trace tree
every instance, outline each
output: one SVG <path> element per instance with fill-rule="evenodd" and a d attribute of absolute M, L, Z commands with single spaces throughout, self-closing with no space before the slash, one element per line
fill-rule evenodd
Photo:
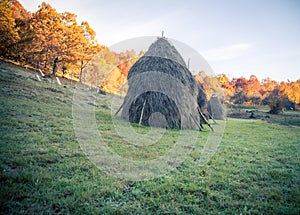
<path fill-rule="evenodd" d="M 243 103 L 248 101 L 248 100 L 247 96 L 242 92 L 244 91 L 238 91 L 240 92 L 236 92 L 231 98 L 231 101 L 235 104 L 243 104 Z"/>
<path fill-rule="evenodd" d="M 234 95 L 235 91 L 234 87 L 232 86 L 230 81 L 228 77 L 224 74 L 220 74 L 219 76 L 218 74 L 218 80 L 225 94 L 225 102 L 229 103 L 230 97 L 232 97 Z"/>
<path fill-rule="evenodd" d="M 71 70 L 72 70 L 76 69 L 77 57 L 78 53 L 81 51 L 77 51 L 78 42 L 80 41 L 80 36 L 83 32 L 77 30 L 79 27 L 76 20 L 76 15 L 68 12 L 65 12 L 61 14 L 61 21 L 64 29 L 60 43 L 60 53 L 61 57 L 60 57 L 63 61 L 63 65 Z"/>
<path fill-rule="evenodd" d="M 253 105 L 259 105 L 261 100 L 260 97 L 261 97 L 260 90 L 261 87 L 260 82 L 256 76 L 255 75 L 251 75 L 250 78 L 247 83 L 246 88 L 246 92 L 245 90 L 246 95 L 249 99 L 249 103 Z"/>
<path fill-rule="evenodd" d="M 204 91 L 207 97 L 210 98 L 213 94 L 217 95 L 219 99 L 223 102 L 226 100 L 225 97 L 223 90 L 219 81 L 219 77 L 211 75 L 207 75 L 205 71 L 201 70 L 198 74 L 194 75 L 194 78 L 196 81 Z"/>
<path fill-rule="evenodd" d="M 276 88 L 263 100 L 263 103 L 268 105 L 270 108 L 269 113 L 273 114 L 277 114 L 281 112 L 282 112 L 283 106 L 283 104 L 281 100 L 280 99 L 280 95 L 279 90 L 280 89 Z"/>
<path fill-rule="evenodd" d="M 246 88 L 246 95 L 249 97 L 260 97 L 260 95 L 261 95 L 259 91 L 260 91 L 260 83 L 258 79 L 255 75 L 251 75 L 250 78 L 247 83 Z"/>
<path fill-rule="evenodd" d="M 204 78 L 206 75 L 207 74 L 203 71 L 201 71 L 197 74 L 196 74 L 193 76 L 196 81 L 204 91 L 205 92 L 206 90 L 204 84 Z"/>
<path fill-rule="evenodd" d="M 28 43 L 22 47 L 24 59 L 32 65 L 36 67 L 43 67 L 46 73 L 50 73 L 51 72 L 53 60 L 58 57 L 60 59 L 59 68 L 68 68 L 63 75 L 70 78 L 70 71 L 76 77 L 81 77 L 82 70 L 86 65 L 102 47 L 98 43 L 96 39 L 96 34 L 87 22 L 83 22 L 79 26 L 76 20 L 76 15 L 68 12 L 59 13 L 53 8 L 50 5 L 43 2 L 40 6 L 38 11 L 32 14 L 32 15 L 25 26 L 24 35 L 26 35 L 28 39 Z"/>
<path fill-rule="evenodd" d="M 61 14 L 57 13 L 55 9 L 50 6 L 50 5 L 43 2 L 41 5 L 39 10 L 33 14 L 31 19 L 29 21 L 29 28 L 27 33 L 30 34 L 32 39 L 28 46 L 25 47 L 27 56 L 27 59 L 30 59 L 30 63 L 35 64 L 39 67 L 41 65 L 47 70 L 48 67 L 48 74 L 51 70 L 53 61 L 56 57 L 60 58 L 61 52 L 61 46 L 63 39 L 64 26 L 63 26 Z"/>
<path fill-rule="evenodd" d="M 16 25 L 15 20 L 13 17 L 11 4 L 6 0 L 1 0 L 0 5 L 0 52 L 0 56 L 7 57 L 5 58 L 9 57 L 10 53 L 10 47 L 16 43 L 19 39 L 18 28 L 16 28 Z"/>
<path fill-rule="evenodd" d="M 82 72 L 85 67 L 90 60 L 98 53 L 103 49 L 98 43 L 96 39 L 96 34 L 94 31 L 87 22 L 82 22 L 80 28 L 81 26 L 82 33 L 80 38 L 81 38 L 80 42 L 78 42 L 78 47 L 80 51 L 81 54 L 79 55 L 80 67 L 80 81 L 82 81 Z"/>
<path fill-rule="evenodd" d="M 248 80 L 246 78 L 242 77 L 238 78 L 237 79 L 235 78 L 233 79 L 231 85 L 232 83 L 232 87 L 233 85 L 235 89 L 235 92 L 243 91 L 246 95 Z"/>
<path fill-rule="evenodd" d="M 300 84 L 297 82 L 281 82 L 279 86 L 278 87 L 280 95 L 281 97 L 286 96 L 289 101 L 293 102 L 293 106 L 292 109 L 296 110 L 296 105 L 300 103 Z"/>
<path fill-rule="evenodd" d="M 266 98 L 278 85 L 278 83 L 277 82 L 273 80 L 268 77 L 268 78 L 262 80 L 261 83 L 260 91 L 259 91 L 262 97 L 262 99 Z"/>

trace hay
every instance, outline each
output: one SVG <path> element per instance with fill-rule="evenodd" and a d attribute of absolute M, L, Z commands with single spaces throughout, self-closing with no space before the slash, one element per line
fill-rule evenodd
<path fill-rule="evenodd" d="M 208 103 L 208 110 L 210 115 L 213 119 L 220 120 L 224 120 L 225 116 L 225 110 L 218 97 L 214 94 L 213 94 L 210 99 Z"/>
<path fill-rule="evenodd" d="M 128 76 L 128 91 L 123 103 L 122 118 L 131 122 L 158 127 L 175 128 L 182 129 L 180 128 L 198 129 L 200 124 L 204 124 L 205 120 L 200 115 L 197 109 L 199 106 L 204 115 L 206 112 L 207 102 L 205 94 L 201 88 L 196 82 L 187 67 L 183 59 L 174 46 L 170 44 L 166 38 L 158 38 L 149 48 L 145 55 L 136 62 L 129 71 Z"/>

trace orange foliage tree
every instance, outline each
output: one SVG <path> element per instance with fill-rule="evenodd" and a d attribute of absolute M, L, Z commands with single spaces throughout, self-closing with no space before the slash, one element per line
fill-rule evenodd
<path fill-rule="evenodd" d="M 15 20 L 13 17 L 13 13 L 11 4 L 6 0 L 1 0 L 0 3 L 0 52 L 0 56 L 7 58 L 9 58 L 11 55 L 12 48 L 15 43 L 20 39 L 18 32 L 18 28 L 16 26 Z"/>

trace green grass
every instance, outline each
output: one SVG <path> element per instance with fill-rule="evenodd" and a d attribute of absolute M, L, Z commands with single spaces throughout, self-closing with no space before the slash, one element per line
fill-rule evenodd
<path fill-rule="evenodd" d="M 106 174 L 97 168 L 85 155 L 76 139 L 73 127 L 72 107 L 74 87 L 66 82 L 62 86 L 54 85 L 55 91 L 51 91 L 49 81 L 36 82 L 33 73 L 3 62 L 0 66 L 0 112 L 0 184 L 0 205 L 2 214 L 108 214 L 266 214 L 300 214 L 300 145 L 300 127 L 269 123 L 264 120 L 252 120 L 228 118 L 223 138 L 216 153 L 206 165 L 201 166 L 197 163 L 209 131 L 199 132 L 199 138 L 190 157 L 174 171 L 166 175 L 152 180 L 132 182 L 119 179 Z M 109 108 L 111 95 L 98 95 L 95 106 L 97 123 L 101 134 L 112 150 L 122 156 L 138 160 L 152 159 L 167 152 L 178 136 L 179 131 L 169 129 L 161 140 L 153 146 L 141 147 L 133 146 L 122 140 L 114 129 Z M 134 126 L 137 132 L 144 133 L 150 128 Z"/>
<path fill-rule="evenodd" d="M 269 107 L 267 106 L 246 106 L 232 105 L 228 105 L 228 110 L 227 115 L 232 116 L 239 118 L 249 118 L 252 112 L 254 118 L 264 120 L 270 123 L 274 123 L 289 126 L 300 126 L 300 111 L 290 111 L 292 110 L 281 112 L 283 113 L 275 114 L 269 114 Z"/>

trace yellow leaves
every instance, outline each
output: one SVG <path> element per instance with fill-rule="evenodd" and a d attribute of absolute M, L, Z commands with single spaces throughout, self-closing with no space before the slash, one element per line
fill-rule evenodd
<path fill-rule="evenodd" d="M 1 34 L 0 40 L 1 54 L 5 53 L 7 48 L 8 47 L 15 42 L 20 39 L 18 33 L 18 28 L 16 28 L 16 24 L 14 19 L 12 15 L 12 10 L 11 6 L 8 2 L 7 0 L 2 0 L 0 4 L 0 36 Z"/>
<path fill-rule="evenodd" d="M 282 95 L 286 95 L 290 101 L 295 102 L 293 103 L 299 104 L 300 102 L 300 83 L 296 82 L 290 82 L 284 83 L 286 82 L 281 82 L 278 88 Z"/>

